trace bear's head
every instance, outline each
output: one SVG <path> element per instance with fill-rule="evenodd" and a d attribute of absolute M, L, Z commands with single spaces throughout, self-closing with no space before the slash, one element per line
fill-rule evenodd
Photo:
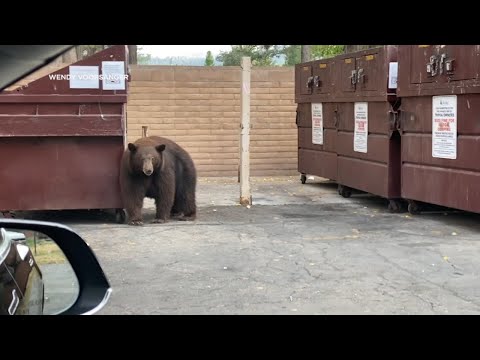
<path fill-rule="evenodd" d="M 163 151 L 166 149 L 164 144 L 153 146 L 139 146 L 132 143 L 128 143 L 128 148 L 131 157 L 130 162 L 131 168 L 134 173 L 142 173 L 148 176 L 152 175 L 155 170 L 160 170 L 162 166 L 163 162 Z"/>

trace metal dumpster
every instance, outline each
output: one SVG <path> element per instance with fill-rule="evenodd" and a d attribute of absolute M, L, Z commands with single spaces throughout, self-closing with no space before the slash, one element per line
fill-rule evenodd
<path fill-rule="evenodd" d="M 417 213 L 422 202 L 474 212 L 480 212 L 480 163 L 477 158 L 480 153 L 480 85 L 479 72 L 480 45 L 406 45 L 399 47 L 399 74 L 397 94 L 402 98 L 398 123 L 402 136 L 401 168 L 402 172 L 401 194 L 409 203 L 409 212 Z"/>
<path fill-rule="evenodd" d="M 333 106 L 330 102 L 333 86 L 333 76 L 334 72 L 332 59 L 326 59 L 296 65 L 295 72 L 295 100 L 297 104 L 297 117 L 296 122 L 298 130 L 298 170 L 301 174 L 301 182 L 305 183 L 307 174 L 314 175 L 328 179 L 336 180 L 337 174 L 337 159 L 335 146 L 336 134 Z"/>
<path fill-rule="evenodd" d="M 336 83 L 333 101 L 335 101 L 334 109 L 337 128 L 336 151 L 338 156 L 337 161 L 337 181 L 339 185 L 339 193 L 345 197 L 349 197 L 353 188 L 389 199 L 389 209 L 395 211 L 400 209 L 400 137 L 396 129 L 396 118 L 395 113 L 399 105 L 396 95 L 397 46 L 385 46 L 353 53 L 340 55 L 335 58 Z"/>
<path fill-rule="evenodd" d="M 119 179 L 120 160 L 125 146 L 126 132 L 126 110 L 128 81 L 124 78 L 127 73 L 128 49 L 122 45 L 108 48 L 90 57 L 59 70 L 18 89 L 0 93 L 0 211 L 84 209 L 116 209 L 120 212 L 123 207 L 120 196 Z"/>

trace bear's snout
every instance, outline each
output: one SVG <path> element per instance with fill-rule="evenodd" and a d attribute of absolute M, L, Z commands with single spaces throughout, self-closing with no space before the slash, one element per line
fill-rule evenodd
<path fill-rule="evenodd" d="M 146 176 L 150 176 L 154 172 L 154 168 L 153 159 L 149 158 L 145 158 L 143 162 L 143 172 Z"/>
<path fill-rule="evenodd" d="M 145 167 L 143 171 L 145 175 L 150 176 L 153 172 L 153 170 L 151 169 L 145 169 Z"/>

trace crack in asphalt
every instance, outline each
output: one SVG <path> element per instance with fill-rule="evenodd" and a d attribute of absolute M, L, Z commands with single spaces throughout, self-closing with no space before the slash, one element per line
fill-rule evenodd
<path fill-rule="evenodd" d="M 321 255 L 325 265 L 329 266 L 332 269 L 338 271 L 342 271 L 344 270 L 340 268 L 330 263 L 330 262 L 328 259 L 326 254 L 328 250 L 328 248 L 322 248 L 321 251 L 320 255 Z"/>
<path fill-rule="evenodd" d="M 414 293 L 413 296 L 414 296 L 419 299 L 426 304 L 430 306 L 430 307 L 433 312 L 436 312 L 434 308 L 436 306 L 432 301 L 428 300 L 427 300 L 423 298 L 419 295 Z"/>
<path fill-rule="evenodd" d="M 464 297 L 460 295 L 454 290 L 448 288 L 444 285 L 438 284 L 426 278 L 424 278 L 413 272 L 401 266 L 397 263 L 391 260 L 387 257 L 382 254 L 376 249 L 371 249 L 375 254 L 380 257 L 388 263 L 392 265 L 399 270 L 404 272 L 408 274 L 414 278 L 417 278 L 446 291 L 455 297 L 461 300 L 471 304 L 475 305 L 480 308 L 480 303 L 470 299 Z M 413 294 L 414 296 L 417 294 Z"/>

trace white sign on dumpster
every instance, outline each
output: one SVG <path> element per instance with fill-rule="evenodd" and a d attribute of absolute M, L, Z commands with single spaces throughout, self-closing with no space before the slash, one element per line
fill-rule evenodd
<path fill-rule="evenodd" d="M 323 107 L 322 103 L 312 103 L 312 143 L 315 144 L 319 145 L 323 145 Z"/>
<path fill-rule="evenodd" d="M 102 85 L 104 90 L 125 90 L 125 63 L 122 61 L 102 61 Z"/>
<path fill-rule="evenodd" d="M 75 89 L 99 89 L 99 66 L 69 66 L 69 76 L 68 76 L 70 88 Z"/>
<path fill-rule="evenodd" d="M 398 62 L 390 62 L 389 65 L 388 89 L 397 89 L 398 68 Z"/>
<path fill-rule="evenodd" d="M 368 102 L 356 102 L 354 105 L 354 118 L 355 122 L 354 129 L 354 151 L 357 152 L 367 153 L 368 137 Z"/>
<path fill-rule="evenodd" d="M 455 159 L 457 158 L 457 95 L 449 95 L 447 96 L 432 96 L 432 157 L 436 158 Z"/>

